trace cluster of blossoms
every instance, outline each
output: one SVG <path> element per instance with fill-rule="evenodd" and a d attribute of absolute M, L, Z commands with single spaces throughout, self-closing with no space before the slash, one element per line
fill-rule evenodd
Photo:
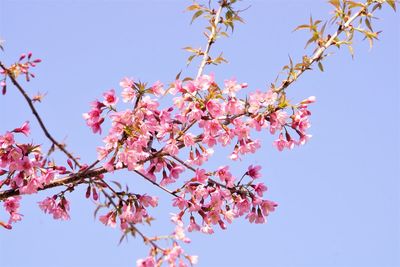
<path fill-rule="evenodd" d="M 120 225 L 122 231 L 128 229 L 130 224 L 134 224 L 141 223 L 152 220 L 148 214 L 146 208 L 150 206 L 155 208 L 158 204 L 158 198 L 146 195 L 132 194 L 127 194 L 127 199 L 120 198 L 121 201 L 118 209 L 111 211 L 104 215 L 99 218 L 102 223 L 108 226 L 115 227 L 117 222 L 117 216 L 120 220 Z"/>
<path fill-rule="evenodd" d="M 55 195 L 52 197 L 48 197 L 44 200 L 40 202 L 39 201 L 39 206 L 42 211 L 46 213 L 52 214 L 54 219 L 68 220 L 70 217 L 68 213 L 70 208 L 69 207 L 69 201 L 63 196 L 61 196 L 59 201 L 58 202 L 56 201 L 58 197 L 59 196 Z"/>
<path fill-rule="evenodd" d="M 17 196 L 15 197 L 10 197 L 5 200 L 3 206 L 4 204 L 5 211 L 9 213 L 10 217 L 9 218 L 8 223 L 3 223 L 5 222 L 0 221 L 0 225 L 6 228 L 7 229 L 11 229 L 12 227 L 11 225 L 12 223 L 20 221 L 22 219 L 22 215 L 19 212 L 20 205 L 19 200 L 20 202 L 21 197 Z"/>
<path fill-rule="evenodd" d="M 354 30 L 363 33 L 370 42 L 378 36 L 379 32 L 373 32 L 370 23 L 373 11 L 380 8 L 386 2 L 395 10 L 395 1 L 369 1 L 364 4 L 350 1 L 329 1 L 335 8 L 333 19 L 340 27 L 333 35 L 324 35 L 325 24 L 319 31 L 320 19 L 309 25 L 301 25 L 295 29 L 310 29 L 312 37 L 306 44 L 314 43 L 318 45 L 312 56 L 303 56 L 303 62 L 284 67 L 289 77 L 276 89 L 274 84 L 266 91 L 257 90 L 249 93 L 245 99 L 238 97 L 240 91 L 248 87 L 248 83 L 238 83 L 234 78 L 225 81 L 220 87 L 212 75 L 201 75 L 206 64 L 218 64 L 226 60 L 220 56 L 213 59 L 209 54 L 210 47 L 221 35 L 228 35 L 220 26 L 233 29 L 234 21 L 242 21 L 237 10 L 231 7 L 236 1 L 219 1 L 218 11 L 196 2 L 187 9 L 195 12 L 191 20 L 204 15 L 211 24 L 205 30 L 208 41 L 206 50 L 184 48 L 193 54 L 188 58 L 189 64 L 196 56 L 203 57 L 196 79 L 187 78 L 175 81 L 168 87 L 158 81 L 151 86 L 126 77 L 120 82 L 122 92 L 119 98 L 114 89 L 104 92 L 102 101 L 96 100 L 91 105 L 91 110 L 83 115 L 86 123 L 94 133 L 102 134 L 103 123 L 108 119 L 112 122 L 109 132 L 103 139 L 105 145 L 97 148 L 98 159 L 90 165 L 81 165 L 78 160 L 51 136 L 43 124 L 33 104 L 41 101 L 43 94 L 30 98 L 16 80 L 22 74 L 27 81 L 36 76 L 30 70 L 42 61 L 32 58 L 32 53 L 22 54 L 17 62 L 7 68 L 0 61 L 0 88 L 5 95 L 9 78 L 24 97 L 52 146 L 47 155 L 41 153 L 40 146 L 16 143 L 14 136 L 19 133 L 29 136 L 29 122 L 0 136 L 0 200 L 9 216 L 7 223 L 0 220 L 0 226 L 10 230 L 12 224 L 22 219 L 20 212 L 20 195 L 35 193 L 39 190 L 59 186 L 66 186 L 64 190 L 38 203 L 41 210 L 52 215 L 54 219 L 69 219 L 69 202 L 64 195 L 80 184 L 87 184 L 86 199 L 91 197 L 99 207 L 108 209 L 99 219 L 106 226 L 115 227 L 119 224 L 124 236 L 128 234 L 140 235 L 145 243 L 151 246 L 147 257 L 136 262 L 138 267 L 152 267 L 164 264 L 181 267 L 197 263 L 197 256 L 186 255 L 180 244 L 191 242 L 185 233 L 196 231 L 212 235 L 216 225 L 223 229 L 236 218 L 243 217 L 251 223 L 265 223 L 268 215 L 275 210 L 277 204 L 264 198 L 267 187 L 263 182 L 259 182 L 261 166 L 250 165 L 244 173 L 238 176 L 226 165 L 213 170 L 206 170 L 206 162 L 211 158 L 216 147 L 225 147 L 230 151 L 227 157 L 234 161 L 239 160 L 247 154 L 256 152 L 261 147 L 261 142 L 251 136 L 251 132 L 264 130 L 277 137 L 273 144 L 279 151 L 305 144 L 311 136 L 306 132 L 310 126 L 308 106 L 315 101 L 315 97 L 310 97 L 297 104 L 289 103 L 284 90 L 315 62 L 323 70 L 321 62 L 326 56 L 325 51 L 329 46 L 349 45 L 350 51 Z M 109 185 L 104 175 L 124 168 L 137 174 L 172 196 L 172 205 L 178 209 L 171 219 L 176 227 L 169 236 L 146 237 L 135 225 L 142 223 L 150 224 L 153 219 L 148 213 L 148 207 L 158 207 L 157 197 L 132 192 L 126 187 L 125 191 L 118 182 L 113 181 L 119 190 Z M 49 160 L 50 151 L 57 146 L 68 158 L 67 162 L 72 171 Z M 159 97 L 172 97 L 173 106 L 164 108 L 159 104 Z M 163 238 L 171 241 L 170 248 L 161 248 L 158 243 Z M 116 109 L 120 98 L 129 106 L 124 110 Z M 339 40 L 338 36 L 344 31 L 348 39 Z M 359 16 L 361 24 L 356 28 L 353 23 Z M 356 13 L 351 10 L 356 7 L 362 8 Z M 102 161 L 103 167 L 95 167 Z M 365 22 L 366 30 L 361 27 Z"/>
<path fill-rule="evenodd" d="M 125 77 L 120 83 L 123 92 L 118 97 L 114 89 L 104 92 L 102 101 L 96 100 L 91 105 L 91 111 L 82 115 L 93 132 L 102 134 L 102 127 L 107 118 L 112 122 L 109 132 L 103 139 L 104 145 L 98 148 L 98 161 L 103 162 L 104 172 L 112 172 L 125 168 L 136 173 L 173 196 L 172 205 L 179 211 L 171 217 L 176 228 L 168 237 L 171 241 L 171 248 L 160 248 L 156 243 L 158 237 L 146 239 L 151 245 L 149 257 L 137 261 L 137 266 L 156 266 L 164 262 L 172 266 L 185 266 L 196 262 L 198 257 L 185 254 L 178 242 L 189 243 L 187 232 L 197 231 L 212 235 L 217 224 L 223 230 L 236 218 L 245 217 L 250 223 L 264 223 L 269 213 L 274 211 L 278 204 L 263 198 L 267 188 L 265 184 L 259 181 L 261 166 L 251 166 L 240 176 L 234 175 L 228 166 L 222 166 L 214 170 L 206 170 L 205 164 L 213 154 L 215 147 L 220 146 L 231 149 L 228 158 L 235 161 L 249 153 L 254 153 L 261 146 L 260 141 L 251 137 L 251 132 L 265 130 L 279 137 L 274 143 L 278 150 L 304 144 L 310 136 L 306 131 L 310 126 L 308 105 L 314 102 L 315 98 L 311 97 L 295 105 L 290 104 L 282 93 L 271 89 L 264 92 L 258 90 L 241 99 L 237 96 L 241 90 L 249 86 L 245 83 L 239 83 L 234 79 L 226 80 L 220 89 L 213 75 L 203 75 L 196 79 L 176 80 L 167 88 L 159 81 L 150 86 Z M 58 175 L 82 175 L 78 183 L 88 183 L 86 198 L 92 197 L 100 206 L 109 210 L 98 218 L 106 226 L 115 227 L 119 224 L 124 234 L 137 232 L 136 224 L 149 223 L 154 219 L 148 214 L 148 208 L 158 206 L 158 198 L 149 195 L 132 193 L 127 189 L 118 191 L 107 185 L 102 174 L 86 179 L 84 175 L 90 168 L 85 164 L 76 172 L 69 172 L 65 166 L 58 166 L 41 153 L 39 145 L 15 143 L 14 135 L 19 133 L 29 136 L 29 125 L 27 121 L 22 126 L 0 136 L 0 175 L 5 177 L 0 183 L 0 188 L 17 189 L 19 194 L 33 194 L 55 181 Z M 52 215 L 54 219 L 69 220 L 69 203 L 64 194 L 72 190 L 76 184 L 67 185 L 66 189 L 39 202 L 40 209 Z M 10 216 L 7 223 L 0 221 L 2 227 L 11 228 L 12 223 L 21 220 L 19 209 L 20 196 L 12 196 L 4 200 L 4 207 Z M 174 106 L 162 108 L 157 98 L 172 94 Z M 129 106 L 121 111 L 117 107 L 120 98 Z M 98 189 L 105 196 L 99 199 Z M 69 158 L 68 163 L 73 170 L 73 164 Z M 184 174 L 187 179 L 180 179 Z"/>
<path fill-rule="evenodd" d="M 285 98 L 285 93 L 271 89 L 264 91 L 256 90 L 243 99 L 237 97 L 242 89 L 248 88 L 248 83 L 239 83 L 234 79 L 226 80 L 221 88 L 212 75 L 202 75 L 195 79 L 176 80 L 166 88 L 159 80 L 150 86 L 125 77 L 120 83 L 122 91 L 119 97 L 114 89 L 104 92 L 102 99 L 92 102 L 90 111 L 82 115 L 93 132 L 102 134 L 102 127 L 107 118 L 111 121 L 111 128 L 103 139 L 105 145 L 97 148 L 99 162 L 103 162 L 104 173 L 126 168 L 134 172 L 173 196 L 172 204 L 179 211 L 171 217 L 176 229 L 168 237 L 172 242 L 170 248 L 160 248 L 156 243 L 158 237 L 151 239 L 143 237 L 146 242 L 151 244 L 149 257 L 137 261 L 137 266 L 158 266 L 164 262 L 172 266 L 182 266 L 197 263 L 197 257 L 185 254 L 178 242 L 191 242 L 185 233 L 196 231 L 212 235 L 217 224 L 222 230 L 237 217 L 245 217 L 250 223 L 264 223 L 267 216 L 278 206 L 274 202 L 263 198 L 267 188 L 265 184 L 256 180 L 261 177 L 260 166 L 249 166 L 246 172 L 240 176 L 232 174 L 229 166 L 222 166 L 214 170 L 206 170 L 205 164 L 213 155 L 215 147 L 221 146 L 231 149 L 228 158 L 234 161 L 249 153 L 255 153 L 261 146 L 260 141 L 251 137 L 251 132 L 265 129 L 271 134 L 279 136 L 272 144 L 280 151 L 302 145 L 311 137 L 306 131 L 310 126 L 308 105 L 316 101 L 312 96 L 296 104 L 292 104 Z M 54 219 L 69 220 L 69 203 L 64 194 L 80 183 L 88 183 L 86 198 L 92 197 L 100 206 L 110 209 L 98 218 L 104 224 L 114 228 L 118 222 L 124 234 L 138 231 L 136 224 L 149 223 L 154 219 L 148 214 L 148 207 L 157 207 L 158 199 L 149 195 L 131 193 L 128 189 L 117 191 L 108 185 L 101 174 L 85 178 L 85 174 L 91 167 L 74 162 L 81 168 L 76 172 L 67 171 L 66 167 L 57 165 L 41 153 L 40 146 L 15 143 L 14 135 L 20 133 L 28 136 L 30 128 L 27 121 L 22 126 L 0 136 L 0 176 L 6 177 L 0 183 L 0 188 L 15 190 L 21 195 L 35 193 L 55 181 L 58 175 L 83 177 L 74 184 L 66 184 L 66 189 L 38 203 L 41 210 L 52 215 Z M 32 59 L 32 53 L 20 57 L 19 61 L 1 72 L 3 78 L 0 83 L 4 95 L 6 91 L 6 80 L 9 76 L 14 79 L 23 73 L 28 81 L 34 75 L 29 70 L 41 61 Z M 9 216 L 8 223 L 0 221 L 1 226 L 10 229 L 12 224 L 22 219 L 19 210 L 19 196 L 12 196 L 4 199 L 4 207 Z M 161 108 L 158 98 L 172 96 L 173 106 Z M 124 110 L 116 109 L 120 98 L 129 106 Z M 69 155 L 68 165 L 74 169 Z M 105 197 L 100 200 L 97 189 Z M 180 179 L 184 174 L 187 179 Z"/>
<path fill-rule="evenodd" d="M 222 166 L 214 171 L 208 171 L 202 167 L 213 154 L 215 146 L 234 147 L 229 156 L 230 160 L 238 160 L 243 155 L 255 152 L 260 146 L 260 141 L 252 138 L 250 134 L 252 130 L 260 131 L 265 128 L 272 134 L 279 134 L 274 144 L 280 152 L 285 148 L 291 149 L 296 145 L 303 145 L 310 136 L 305 132 L 310 126 L 308 105 L 315 101 L 315 97 L 310 97 L 295 105 L 290 104 L 283 93 L 276 92 L 272 89 L 262 92 L 258 90 L 252 93 L 244 100 L 236 97 L 240 90 L 248 87 L 247 83 L 239 83 L 234 79 L 226 80 L 222 89 L 218 86 L 213 75 L 203 75 L 194 80 L 175 81 L 166 89 L 160 81 L 149 87 L 126 77 L 120 83 L 122 101 L 128 104 L 128 108 L 122 111 L 117 109 L 119 99 L 114 89 L 104 92 L 102 101 L 97 100 L 91 104 L 92 109 L 82 116 L 94 133 L 101 133 L 101 127 L 107 116 L 111 122 L 111 127 L 107 135 L 103 138 L 104 146 L 98 148 L 98 160 L 104 160 L 103 167 L 110 172 L 124 168 L 137 173 L 174 196 L 172 205 L 179 209 L 178 214 L 173 215 L 172 220 L 176 226 L 173 233 L 174 245 L 177 241 L 190 242 L 184 232 L 198 231 L 209 234 L 214 233 L 213 226 L 218 225 L 223 229 L 235 218 L 243 216 L 252 223 L 264 223 L 270 212 L 275 211 L 276 203 L 262 198 L 267 188 L 264 183 L 255 181 L 260 177 L 260 166 L 251 166 L 238 180 L 231 172 L 228 166 Z M 112 210 L 99 218 L 103 223 L 114 227 L 119 217 L 123 231 L 127 228 L 125 222 L 136 224 L 148 215 L 140 202 L 140 198 L 134 197 L 135 206 L 131 201 L 121 201 L 120 207 Z M 172 94 L 174 106 L 161 109 L 157 98 Z M 137 262 L 139 266 L 153 266 L 156 262 L 155 254 L 152 247 L 151 257 Z M 184 180 L 179 179 L 186 170 L 192 172 L 191 178 Z M 183 218 L 187 213 L 186 227 Z M 298 138 L 292 137 L 293 133 L 297 134 Z M 175 189 L 167 189 L 175 184 Z M 248 181 L 242 181 L 247 176 Z"/>
<path fill-rule="evenodd" d="M 17 62 L 11 66 L 9 67 L 7 71 L 0 69 L 0 73 L 3 77 L 0 81 L 0 88 L 2 88 L 2 94 L 5 95 L 7 90 L 7 76 L 10 75 L 16 78 L 22 73 L 25 77 L 26 81 L 30 81 L 30 79 L 35 77 L 35 76 L 30 70 L 31 67 L 36 67 L 37 64 L 41 62 L 41 59 L 32 59 L 32 53 L 30 52 L 27 54 L 22 54 Z"/>
<path fill-rule="evenodd" d="M 66 168 L 57 166 L 45 159 L 41 153 L 40 146 L 31 144 L 24 144 L 16 143 L 15 138 L 15 134 L 20 133 L 28 136 L 30 131 L 29 123 L 25 122 L 22 126 L 0 136 L 0 177 L 5 177 L 0 182 L 0 188 L 6 188 L 18 190 L 19 194 L 33 194 L 52 182 L 58 174 L 66 174 Z M 7 225 L 1 225 L 10 228 L 12 223 L 20 220 L 22 216 L 18 213 L 19 207 L 19 203 L 20 197 L 10 197 L 5 200 L 4 205 L 7 211 L 11 216 Z M 54 215 L 55 218 L 65 218 L 69 215 L 59 216 Z"/>

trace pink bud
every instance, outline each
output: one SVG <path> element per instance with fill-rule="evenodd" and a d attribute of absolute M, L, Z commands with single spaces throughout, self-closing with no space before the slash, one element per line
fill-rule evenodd
<path fill-rule="evenodd" d="M 26 54 L 21 54 L 21 57 L 20 55 L 19 61 L 23 60 L 26 56 Z"/>
<path fill-rule="evenodd" d="M 220 219 L 218 222 L 221 228 L 221 229 L 225 230 L 227 227 L 225 223 Z"/>
<path fill-rule="evenodd" d="M 3 223 L 5 222 L 0 221 L 0 226 L 2 226 L 7 229 L 10 230 L 12 229 L 12 226 L 9 224 Z"/>
<path fill-rule="evenodd" d="M 80 167 L 80 171 L 82 171 L 88 168 L 88 166 L 89 165 L 85 164 Z"/>
<path fill-rule="evenodd" d="M 30 59 L 32 55 L 32 52 L 29 52 L 28 55 L 28 59 Z"/>
<path fill-rule="evenodd" d="M 316 97 L 315 96 L 311 96 L 301 102 L 301 104 L 305 105 L 313 103 L 316 101 Z"/>
<path fill-rule="evenodd" d="M 289 133 L 287 132 L 285 133 L 286 139 L 287 141 L 291 141 L 291 137 Z"/>
<path fill-rule="evenodd" d="M 40 59 L 36 59 L 32 61 L 35 63 L 39 63 L 43 61 Z"/>
<path fill-rule="evenodd" d="M 91 193 L 91 188 L 92 187 L 88 186 L 86 192 L 85 197 L 88 198 L 90 197 Z"/>
<path fill-rule="evenodd" d="M 93 192 L 93 200 L 96 201 L 98 200 L 98 195 L 97 191 L 93 186 L 92 194 Z"/>
<path fill-rule="evenodd" d="M 67 162 L 70 168 L 73 169 L 73 164 L 71 159 L 68 159 Z"/>

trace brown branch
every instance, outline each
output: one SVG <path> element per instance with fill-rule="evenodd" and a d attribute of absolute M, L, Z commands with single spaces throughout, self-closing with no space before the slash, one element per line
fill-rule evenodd
<path fill-rule="evenodd" d="M 84 170 L 81 172 L 75 173 L 59 179 L 55 180 L 48 184 L 43 186 L 42 188 L 38 188 L 38 191 L 42 191 L 48 189 L 60 186 L 68 186 L 68 184 L 78 184 L 83 183 L 83 178 L 88 178 L 95 177 L 102 174 L 107 173 L 106 169 L 102 167 L 89 171 Z M 18 189 L 8 189 L 10 190 L 5 190 L 0 192 L 0 201 L 1 201 L 9 197 L 20 195 L 20 193 Z"/>
<path fill-rule="evenodd" d="M 147 177 L 147 176 L 136 170 L 134 172 L 141 176 L 148 181 L 157 187 L 170 194 L 176 197 L 179 197 L 175 192 L 171 191 L 165 187 L 162 186 L 156 182 Z"/>
<path fill-rule="evenodd" d="M 214 19 L 211 23 L 211 32 L 208 38 L 207 45 L 203 55 L 203 58 L 199 67 L 196 79 L 200 77 L 202 74 L 207 63 L 209 56 L 209 52 L 213 43 L 214 43 L 217 36 L 217 29 L 223 7 L 223 1 L 221 1 L 218 11 L 217 11 Z"/>
<path fill-rule="evenodd" d="M 55 138 L 51 135 L 46 127 L 43 122 L 38 112 L 34 106 L 33 102 L 26 92 L 18 82 L 13 75 L 11 75 L 9 71 L 2 62 L 0 62 L 0 66 L 5 72 L 11 80 L 14 85 L 19 91 L 23 96 L 28 104 L 33 114 L 38 122 L 46 137 L 65 154 L 79 167 L 81 167 L 80 163 L 78 161 L 65 147 L 65 145 L 61 144 L 55 140 Z"/>
<path fill-rule="evenodd" d="M 335 40 L 343 31 L 350 26 L 353 21 L 365 12 L 365 7 L 363 7 L 355 14 L 344 24 L 339 26 L 338 30 L 333 34 L 331 36 L 326 43 L 317 49 L 310 59 L 310 60 L 306 67 L 303 68 L 299 70 L 295 73 L 291 79 L 283 80 L 278 88 L 275 88 L 274 91 L 278 93 L 281 92 L 298 79 L 298 77 L 302 75 L 305 71 L 310 69 L 309 67 L 315 62 L 320 60 L 323 54 L 327 49 L 328 48 L 333 45 Z"/>

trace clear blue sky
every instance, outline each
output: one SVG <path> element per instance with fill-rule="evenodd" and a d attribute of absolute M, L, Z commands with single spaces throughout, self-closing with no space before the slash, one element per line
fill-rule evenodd
<path fill-rule="evenodd" d="M 232 166 L 239 174 L 251 163 L 263 165 L 263 178 L 269 189 L 268 197 L 280 204 L 265 225 L 252 225 L 239 219 L 225 231 L 218 231 L 212 237 L 194 233 L 188 252 L 200 255 L 199 267 L 242 266 L 400 266 L 399 174 L 400 158 L 399 132 L 400 22 L 399 15 L 386 8 L 378 14 L 376 27 L 383 30 L 380 40 L 370 52 L 366 42 L 355 45 L 356 57 L 353 61 L 345 48 L 337 52 L 326 61 L 324 74 L 317 70 L 306 74 L 288 90 L 290 99 L 299 100 L 314 94 L 318 101 L 312 108 L 312 139 L 306 146 L 281 153 L 272 148 L 272 137 L 267 133 L 262 134 L 263 148 L 256 154 Z M 30 51 L 44 60 L 36 70 L 37 78 L 26 86 L 29 93 L 49 92 L 39 109 L 47 125 L 57 138 L 66 140 L 70 149 L 89 162 L 96 157 L 95 147 L 101 144 L 101 138 L 91 134 L 81 115 L 89 109 L 89 103 L 107 89 L 116 88 L 121 77 L 130 76 L 151 83 L 158 80 L 168 83 L 183 68 L 186 75 L 194 75 L 195 68 L 185 69 L 186 54 L 181 48 L 188 45 L 198 47 L 205 44 L 200 23 L 190 26 L 190 14 L 182 12 L 191 1 L 100 1 L 0 0 L 0 35 L 5 41 L 6 53 L 0 53 L 0 60 L 10 63 L 23 52 Z M 41 212 L 35 203 L 51 194 L 45 192 L 23 199 L 21 212 L 26 216 L 12 231 L 0 230 L 0 267 L 134 266 L 137 258 L 147 256 L 147 250 L 139 239 L 118 245 L 119 231 L 107 228 L 93 218 L 94 204 L 84 200 L 82 189 L 71 194 L 71 222 L 58 222 Z M 247 24 L 237 26 L 233 37 L 216 44 L 214 52 L 223 50 L 230 64 L 210 69 L 220 81 L 235 76 L 240 81 L 247 82 L 252 89 L 263 88 L 273 80 L 290 55 L 295 59 L 300 59 L 308 36 L 305 32 L 291 33 L 295 26 L 306 23 L 311 13 L 316 18 L 328 18 L 331 9 L 325 1 L 246 1 L 253 6 L 243 14 Z M 38 143 L 46 143 L 21 97 L 10 87 L 6 97 L 0 97 L 0 132 L 15 128 L 27 119 L 32 120 L 33 138 Z M 147 233 L 169 233 L 173 226 L 169 222 L 170 198 L 131 174 L 122 173 L 115 176 L 135 186 L 139 192 L 154 192 L 162 197 L 155 227 L 143 229 Z M 222 157 L 215 165 L 229 162 Z"/>

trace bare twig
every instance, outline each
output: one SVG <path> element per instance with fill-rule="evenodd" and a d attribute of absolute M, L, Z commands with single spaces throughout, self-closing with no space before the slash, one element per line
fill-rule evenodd
<path fill-rule="evenodd" d="M 339 26 L 336 32 L 333 33 L 325 44 L 318 48 L 312 56 L 307 66 L 297 71 L 292 77 L 292 78 L 285 80 L 282 81 L 280 86 L 274 89 L 274 91 L 278 93 L 283 91 L 284 90 L 295 81 L 307 70 L 309 70 L 309 67 L 315 62 L 320 60 L 327 48 L 334 44 L 335 39 L 347 28 L 353 23 L 356 18 L 357 18 L 365 12 L 365 8 L 362 8 L 350 18 L 347 20 L 345 24 Z"/>
<path fill-rule="evenodd" d="M 214 43 L 217 36 L 218 22 L 219 24 L 220 17 L 223 7 L 222 1 L 221 3 L 218 10 L 215 15 L 215 17 L 211 24 L 211 32 L 208 38 L 206 49 L 205 49 L 202 60 L 197 73 L 196 79 L 200 77 L 202 74 L 207 63 L 209 56 L 209 52 L 213 43 Z"/>
<path fill-rule="evenodd" d="M 35 107 L 34 108 L 33 102 L 26 92 L 18 82 L 13 75 L 8 75 L 14 85 L 19 91 L 23 96 L 28 104 L 33 114 L 37 120 L 46 137 L 65 154 L 79 167 L 81 167 L 80 163 L 78 161 L 65 147 L 65 145 L 61 144 L 55 140 L 55 139 L 49 132 Z M 0 67 L 7 73 L 9 73 L 9 71 L 1 61 L 0 63 Z"/>

